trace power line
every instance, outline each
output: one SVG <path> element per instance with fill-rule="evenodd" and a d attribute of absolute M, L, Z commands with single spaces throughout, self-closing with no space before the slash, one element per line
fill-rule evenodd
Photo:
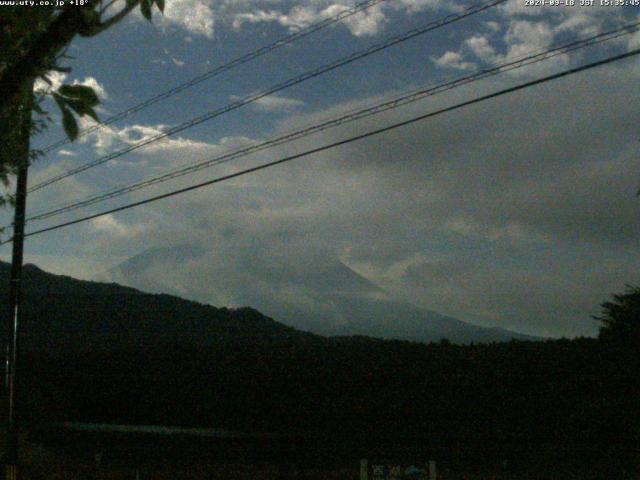
<path fill-rule="evenodd" d="M 326 65 L 320 67 L 266 89 L 233 102 L 221 108 L 206 113 L 135 144 L 97 159 L 84 165 L 77 167 L 38 183 L 29 189 L 29 193 L 36 191 L 64 179 L 122 156 L 133 151 L 202 123 L 273 94 L 346 65 L 390 47 L 449 24 L 453 23 L 501 4 L 509 0 L 491 0 L 487 2 L 469 7 L 460 13 L 452 14 L 418 28 L 413 29 L 380 43 L 376 44 Z"/>
<path fill-rule="evenodd" d="M 318 22 L 267 45 L 229 61 L 172 88 L 156 95 L 125 110 L 113 115 L 98 123 L 80 131 L 77 138 L 85 136 L 105 126 L 128 117 L 158 102 L 166 99 L 211 78 L 215 77 L 234 68 L 282 47 L 290 44 L 345 19 L 387 0 L 368 0 L 358 4 L 335 15 Z M 44 154 L 72 142 L 66 137 L 41 149 Z"/>
<path fill-rule="evenodd" d="M 90 215 L 49 227 L 33 231 L 23 235 L 27 237 L 52 231 L 114 213 L 122 211 L 201 188 L 268 168 L 317 153 L 377 135 L 433 117 L 507 94 L 591 69 L 640 54 L 640 48 L 631 51 L 588 64 L 511 87 L 444 108 L 384 127 L 326 145 L 308 150 L 304 152 L 282 158 L 278 160 L 219 177 L 183 188 L 111 209 L 96 214 Z M 11 242 L 12 238 L 0 243 L 2 245 Z"/>
<path fill-rule="evenodd" d="M 515 60 L 508 62 L 436 85 L 411 92 L 366 108 L 352 111 L 335 118 L 281 135 L 266 141 L 224 153 L 218 156 L 188 166 L 170 170 L 159 175 L 93 195 L 83 200 L 64 204 L 55 208 L 37 212 L 26 219 L 29 221 L 40 220 L 52 217 L 129 193 L 210 167 L 235 160 L 263 150 L 294 141 L 324 130 L 367 117 L 454 89 L 485 78 L 550 59 L 556 56 L 615 39 L 632 33 L 640 29 L 640 22 L 634 22 L 610 31 L 598 34 L 557 47 L 541 50 Z"/>
<path fill-rule="evenodd" d="M 412 92 L 392 100 L 383 102 L 367 108 L 353 111 L 342 116 L 274 138 L 258 144 L 225 153 L 221 155 L 189 166 L 171 170 L 160 175 L 93 195 L 84 200 L 63 205 L 51 210 L 42 210 L 29 217 L 30 221 L 44 219 L 141 189 L 146 187 L 223 163 L 269 148 L 296 140 L 329 128 L 366 117 L 419 100 L 427 96 L 435 95 L 487 77 L 542 61 L 575 50 L 614 39 L 631 33 L 637 30 L 640 21 L 632 24 L 628 24 L 615 30 L 603 33 L 558 47 L 546 50 L 466 76 L 460 77 L 436 86 Z"/>

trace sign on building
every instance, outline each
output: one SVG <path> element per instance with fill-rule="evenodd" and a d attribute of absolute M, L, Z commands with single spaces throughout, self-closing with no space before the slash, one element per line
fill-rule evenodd
<path fill-rule="evenodd" d="M 437 480 L 436 469 L 436 461 L 430 461 L 426 463 L 404 463 L 389 461 L 380 461 L 365 459 L 361 460 L 360 480 Z"/>

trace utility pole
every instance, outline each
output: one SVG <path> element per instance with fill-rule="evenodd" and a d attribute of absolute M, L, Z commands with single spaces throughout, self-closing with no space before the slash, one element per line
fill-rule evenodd
<path fill-rule="evenodd" d="M 18 448 L 18 430 L 16 410 L 17 395 L 16 390 L 18 352 L 19 326 L 22 316 L 22 274 L 24 243 L 24 235 L 30 143 L 32 106 L 33 98 L 33 82 L 28 82 L 22 95 L 23 103 L 19 107 L 19 114 L 17 118 L 20 123 L 18 132 L 19 138 L 19 148 L 15 153 L 17 157 L 17 172 L 13 229 L 12 256 L 9 291 L 9 316 L 7 320 L 7 335 L 5 377 L 5 394 L 7 422 L 5 448 L 5 480 L 17 480 Z"/>

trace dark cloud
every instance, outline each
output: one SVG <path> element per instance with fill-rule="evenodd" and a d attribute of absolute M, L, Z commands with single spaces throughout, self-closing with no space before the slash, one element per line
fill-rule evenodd
<path fill-rule="evenodd" d="M 274 316 L 308 311 L 310 317 L 340 321 L 340 313 L 325 293 L 329 291 L 357 291 L 358 295 L 383 295 L 461 318 L 471 318 L 532 334 L 549 335 L 594 334 L 597 328 L 590 317 L 610 294 L 640 280 L 637 267 L 640 205 L 635 195 L 640 180 L 637 131 L 640 118 L 637 84 L 638 67 L 630 63 L 592 72 L 503 97 L 308 158 L 146 207 L 136 214 L 145 220 L 142 231 L 99 237 L 83 247 L 84 253 L 113 251 L 137 253 L 153 245 L 191 244 L 209 252 L 197 260 L 160 262 L 149 274 L 192 298 L 220 305 L 252 305 Z M 315 137 L 243 161 L 247 165 L 299 151 L 507 85 L 516 79 L 485 83 Z M 295 116 L 280 128 L 312 122 L 316 117 Z M 216 175 L 240 167 L 233 164 L 216 171 Z M 189 177 L 171 185 L 175 187 L 194 181 Z M 352 108 L 356 103 L 334 107 L 333 111 Z M 340 266 L 353 268 L 353 276 Z"/>

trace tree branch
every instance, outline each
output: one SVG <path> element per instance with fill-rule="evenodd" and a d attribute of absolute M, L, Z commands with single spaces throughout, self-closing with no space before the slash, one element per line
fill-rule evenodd
<path fill-rule="evenodd" d="M 29 80 L 43 74 L 52 59 L 69 44 L 76 34 L 86 26 L 86 20 L 80 8 L 73 6 L 62 11 L 48 27 L 31 45 L 27 52 L 1 72 L 0 83 L 0 92 L 4 92 L 0 107 L 0 115 L 4 115 L 8 107 L 18 101 L 20 86 Z M 83 8 L 92 8 L 97 0 L 90 0 Z"/>
<path fill-rule="evenodd" d="M 104 22 L 99 25 L 96 30 L 91 36 L 98 34 L 109 28 L 120 21 L 134 9 L 138 5 L 139 1 L 134 1 L 136 2 L 127 3 L 126 7 L 124 8 L 118 13 L 114 15 Z"/>
<path fill-rule="evenodd" d="M 100 15 L 101 15 L 106 12 L 109 8 L 119 0 L 111 0 L 107 5 L 103 6 L 101 6 L 100 11 Z"/>

